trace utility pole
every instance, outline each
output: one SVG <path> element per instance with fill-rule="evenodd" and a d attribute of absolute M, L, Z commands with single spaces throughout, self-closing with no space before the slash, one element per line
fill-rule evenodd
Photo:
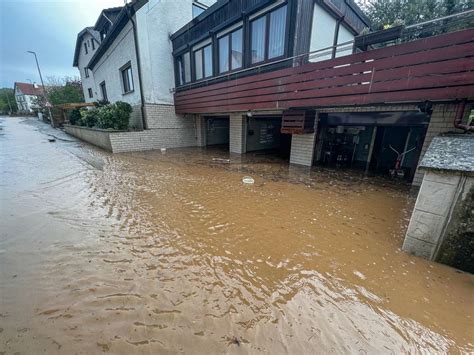
<path fill-rule="evenodd" d="M 51 121 L 51 125 L 54 127 L 52 114 L 50 109 L 49 104 L 46 93 L 46 91 L 43 80 L 40 68 L 37 57 L 36 52 L 32 51 L 26 51 L 34 55 L 41 82 L 43 90 L 43 95 L 46 101 L 46 103 L 48 110 L 49 116 Z"/>

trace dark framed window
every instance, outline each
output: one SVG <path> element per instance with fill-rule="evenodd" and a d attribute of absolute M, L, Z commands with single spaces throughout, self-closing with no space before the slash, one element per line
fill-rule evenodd
<path fill-rule="evenodd" d="M 187 52 L 177 57 L 178 82 L 178 85 L 183 85 L 190 82 L 191 80 L 191 67 L 190 54 L 191 53 Z"/>
<path fill-rule="evenodd" d="M 102 96 L 102 98 L 104 101 L 108 101 L 106 85 L 105 81 L 104 81 L 100 83 L 100 88 Z"/>
<path fill-rule="evenodd" d="M 194 58 L 194 67 L 195 71 L 194 74 L 195 80 L 200 80 L 209 77 L 213 75 L 212 44 L 209 44 L 193 52 Z"/>
<path fill-rule="evenodd" d="M 93 98 L 93 92 L 91 88 L 88 88 L 88 94 L 89 98 Z"/>
<path fill-rule="evenodd" d="M 123 92 L 124 94 L 129 93 L 134 91 L 134 87 L 132 71 L 131 63 L 129 61 L 127 64 L 123 66 L 120 70 L 122 83 Z"/>
<path fill-rule="evenodd" d="M 89 78 L 89 72 L 87 67 L 84 67 L 84 71 L 86 79 L 87 78 Z"/>
<path fill-rule="evenodd" d="M 251 34 L 250 38 L 251 42 L 250 44 L 251 54 L 250 60 L 252 65 L 258 63 L 281 57 L 285 54 L 287 13 L 287 5 L 284 5 L 261 16 L 255 19 L 250 22 L 250 30 Z"/>
<path fill-rule="evenodd" d="M 219 38 L 218 41 L 219 73 L 223 73 L 234 70 L 242 68 L 243 62 L 243 52 L 242 27 L 236 30 Z"/>
<path fill-rule="evenodd" d="M 85 54 L 88 54 L 88 51 L 87 44 L 88 43 L 84 42 L 84 46 Z"/>
<path fill-rule="evenodd" d="M 92 39 L 91 38 L 92 50 L 95 50 L 95 41 L 96 40 Z"/>

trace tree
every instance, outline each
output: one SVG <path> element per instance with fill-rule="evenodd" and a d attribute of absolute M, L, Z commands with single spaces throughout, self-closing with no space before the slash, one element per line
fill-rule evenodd
<path fill-rule="evenodd" d="M 46 88 L 48 100 L 52 105 L 57 105 L 67 103 L 72 103 L 85 102 L 83 94 L 82 86 L 81 82 L 79 78 L 65 77 L 61 79 L 52 78 L 48 78 L 48 83 Z"/>
<path fill-rule="evenodd" d="M 360 6 L 371 22 L 373 28 L 377 30 L 401 20 L 407 25 L 415 24 L 437 18 L 471 9 L 474 7 L 472 0 L 357 0 Z"/>
<path fill-rule="evenodd" d="M 3 114 L 7 114 L 11 112 L 15 112 L 18 110 L 13 89 L 7 88 L 1 88 L 0 91 L 0 113 Z"/>

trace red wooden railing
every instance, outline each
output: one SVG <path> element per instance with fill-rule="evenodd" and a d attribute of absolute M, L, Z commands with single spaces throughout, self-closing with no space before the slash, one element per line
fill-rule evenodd
<path fill-rule="evenodd" d="M 178 92 L 175 95 L 176 113 L 213 113 L 268 109 L 311 108 L 346 105 L 359 105 L 404 102 L 416 102 L 428 100 L 439 100 L 448 101 L 465 98 L 474 99 L 474 28 L 422 39 L 406 43 L 299 66 L 251 76 Z"/>

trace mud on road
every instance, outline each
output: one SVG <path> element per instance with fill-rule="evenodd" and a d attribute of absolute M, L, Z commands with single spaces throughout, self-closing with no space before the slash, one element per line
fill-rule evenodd
<path fill-rule="evenodd" d="M 33 119 L 0 118 L 1 211 L 0 264 L 0 353 L 201 353 L 331 353 L 473 352 L 474 276 L 405 254 L 400 249 L 415 197 L 405 186 L 329 170 L 306 173 L 269 157 L 230 157 L 223 151 L 190 149 L 113 155 L 75 140 Z M 250 175 L 256 180 L 254 185 L 241 184 L 244 175 Z M 57 136 L 56 142 L 48 142 L 48 134 Z"/>

